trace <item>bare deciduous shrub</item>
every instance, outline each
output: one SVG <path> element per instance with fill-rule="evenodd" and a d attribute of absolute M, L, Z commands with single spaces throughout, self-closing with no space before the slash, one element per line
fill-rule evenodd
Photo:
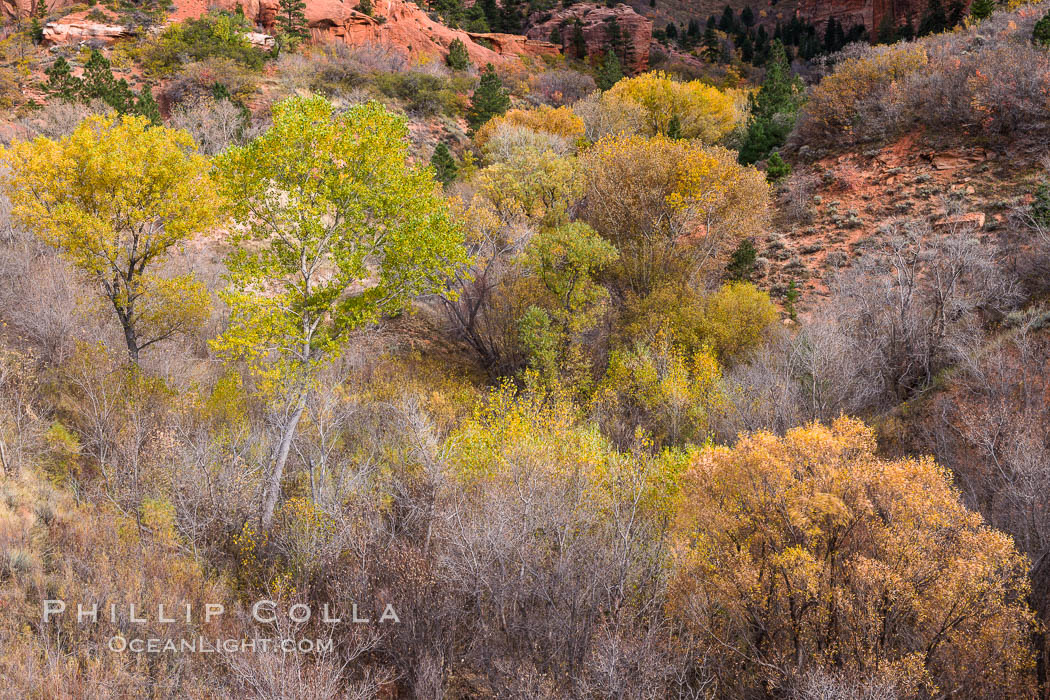
<path fill-rule="evenodd" d="M 567 155 L 573 153 L 574 147 L 567 138 L 547 132 L 508 124 L 501 124 L 490 136 L 483 149 L 488 160 L 495 162 L 509 162 L 524 151 L 534 151 L 540 153 L 552 153 L 556 155 Z"/>
<path fill-rule="evenodd" d="M 1001 13 L 984 22 L 963 29 L 904 44 L 868 47 L 858 45 L 840 56 L 832 72 L 813 88 L 810 101 L 803 109 L 791 141 L 792 145 L 846 144 L 880 139 L 915 126 L 927 127 L 934 136 L 946 129 L 977 131 L 996 141 L 1044 136 L 1050 126 L 1044 106 L 1045 95 L 1050 84 L 1050 55 L 1030 42 L 1035 13 L 1024 11 L 1012 14 Z"/>
<path fill-rule="evenodd" d="M 533 88 L 529 95 L 534 95 L 543 103 L 557 106 L 573 104 L 593 93 L 596 89 L 595 81 L 591 76 L 573 70 L 562 69 L 547 71 L 534 76 L 529 80 Z"/>
<path fill-rule="evenodd" d="M 808 223 L 813 218 L 812 204 L 818 181 L 815 175 L 799 170 L 791 173 L 784 181 L 781 197 L 781 201 L 788 216 L 792 221 L 800 223 Z"/>
<path fill-rule="evenodd" d="M 980 332 L 981 314 L 1002 314 L 1017 301 L 1017 288 L 995 261 L 996 250 L 963 231 L 934 235 L 921 225 L 911 224 L 889 240 L 885 247 L 860 259 L 849 272 L 840 275 L 834 293 L 834 302 L 826 306 L 829 321 L 837 326 L 851 345 L 859 350 L 854 367 L 881 396 L 882 406 L 901 400 L 930 385 L 937 373 L 955 359 L 955 350 L 961 339 Z"/>
<path fill-rule="evenodd" d="M 4 196 L 0 201 L 0 318 L 8 324 L 7 330 L 34 349 L 38 361 L 45 364 L 62 364 L 69 358 L 77 340 L 97 339 L 105 336 L 106 323 L 100 319 L 96 320 L 89 305 L 83 301 L 89 297 L 71 267 L 49 247 L 32 234 L 15 225 L 9 214 L 10 204 Z"/>
<path fill-rule="evenodd" d="M 193 137 L 200 152 L 210 156 L 218 154 L 231 145 L 239 145 L 246 140 L 248 125 L 248 118 L 244 110 L 228 100 L 217 100 L 204 96 L 195 102 L 184 102 L 175 109 L 171 117 L 172 126 L 189 132 Z"/>
<path fill-rule="evenodd" d="M 94 100 L 88 105 L 56 99 L 47 102 L 43 107 L 20 120 L 20 125 L 25 128 L 30 137 L 42 136 L 54 140 L 66 136 L 73 132 L 83 119 L 92 114 L 107 114 L 112 112 L 111 108 L 100 100 Z"/>
<path fill-rule="evenodd" d="M 195 102 L 205 98 L 214 96 L 214 86 L 222 85 L 236 99 L 248 99 L 255 91 L 255 78 L 252 73 L 236 62 L 230 59 L 213 57 L 186 66 L 166 85 L 164 94 L 170 105 Z"/>

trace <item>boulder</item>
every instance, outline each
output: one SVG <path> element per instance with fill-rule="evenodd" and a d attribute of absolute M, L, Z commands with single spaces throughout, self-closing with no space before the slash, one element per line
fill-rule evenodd
<path fill-rule="evenodd" d="M 276 41 L 274 36 L 267 34 L 256 32 L 249 32 L 246 36 L 248 43 L 257 48 L 265 50 L 271 50 L 275 45 Z"/>
<path fill-rule="evenodd" d="M 623 40 L 621 58 L 627 72 L 634 73 L 644 72 L 648 68 L 653 25 L 652 21 L 640 15 L 632 8 L 622 3 L 612 7 L 590 3 L 581 3 L 549 12 L 539 13 L 530 17 L 530 26 L 526 33 L 529 38 L 535 40 L 548 40 L 555 28 L 559 29 L 563 51 L 569 53 L 573 51 L 574 26 L 579 22 L 585 45 L 585 55 L 577 58 L 600 57 L 610 48 L 610 30 L 614 19 L 619 28 Z"/>
<path fill-rule="evenodd" d="M 131 36 L 131 30 L 126 26 L 114 24 L 105 24 L 84 19 L 77 19 L 69 17 L 57 22 L 47 22 L 43 29 L 43 43 L 50 45 L 76 43 L 93 40 L 107 42 Z"/>
<path fill-rule="evenodd" d="M 970 212 L 968 213 L 945 217 L 934 223 L 934 230 L 941 233 L 972 233 L 981 230 L 984 226 L 987 218 L 983 212 Z"/>

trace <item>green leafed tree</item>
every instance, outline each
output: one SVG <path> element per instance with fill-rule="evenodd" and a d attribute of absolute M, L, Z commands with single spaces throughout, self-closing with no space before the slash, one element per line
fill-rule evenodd
<path fill-rule="evenodd" d="M 471 129 L 475 131 L 492 117 L 504 114 L 510 106 L 510 99 L 492 63 L 486 65 L 481 74 L 479 83 L 472 97 L 470 106 L 467 112 L 467 120 Z"/>
<path fill-rule="evenodd" d="M 184 132 L 153 126 L 146 117 L 129 116 L 89 117 L 71 135 L 55 142 L 44 138 L 15 144 L 2 154 L 6 170 L 2 184 L 18 220 L 59 251 L 93 282 L 113 307 L 124 334 L 130 361 L 137 364 L 142 350 L 177 333 L 193 328 L 208 317 L 208 290 L 192 275 L 162 277 L 157 273 L 171 252 L 192 236 L 207 229 L 217 218 L 219 201 L 208 175 L 208 160 L 194 152 L 193 139 Z"/>
<path fill-rule="evenodd" d="M 292 97 L 273 106 L 273 127 L 250 144 L 224 152 L 217 160 L 222 192 L 233 202 L 233 214 L 244 225 L 231 236 L 235 251 L 228 260 L 229 285 L 222 294 L 231 314 L 228 327 L 213 345 L 226 360 L 241 360 L 256 378 L 260 393 L 274 408 L 278 432 L 265 473 L 259 510 L 259 523 L 267 529 L 272 522 L 291 445 L 319 369 L 338 353 L 349 332 L 403 310 L 415 296 L 439 291 L 466 261 L 463 233 L 454 222 L 429 170 L 408 163 L 407 121 L 374 102 L 354 106 L 337 116 L 327 99 L 316 97 Z"/>
<path fill-rule="evenodd" d="M 598 321 L 610 294 L 596 279 L 598 272 L 618 258 L 618 250 L 582 221 L 542 230 L 531 240 L 524 259 L 525 266 L 538 277 L 549 297 L 547 304 L 529 306 L 519 323 L 521 339 L 530 356 L 530 365 L 539 380 L 547 385 L 562 384 L 580 391 L 587 389 L 590 379 L 586 349 L 580 343 L 581 335 L 593 328 Z"/>
<path fill-rule="evenodd" d="M 447 185 L 455 180 L 458 173 L 458 166 L 456 161 L 446 143 L 440 142 L 435 148 L 430 161 L 431 165 L 434 169 L 436 179 L 443 184 Z"/>

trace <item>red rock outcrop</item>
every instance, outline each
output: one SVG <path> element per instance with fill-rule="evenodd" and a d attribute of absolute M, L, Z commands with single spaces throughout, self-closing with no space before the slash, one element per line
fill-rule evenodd
<path fill-rule="evenodd" d="M 556 27 L 560 32 L 563 52 L 573 53 L 574 26 L 578 20 L 584 40 L 586 55 L 579 58 L 603 55 L 610 47 L 612 20 L 619 26 L 622 40 L 622 58 L 625 68 L 632 73 L 642 72 L 648 68 L 653 25 L 652 21 L 640 15 L 627 5 L 619 4 L 612 8 L 592 3 L 582 3 L 550 12 L 540 13 L 530 18 L 531 25 L 525 34 L 532 39 L 548 39 Z"/>
<path fill-rule="evenodd" d="M 476 65 L 513 61 L 522 56 L 556 55 L 559 48 L 546 41 L 535 41 L 523 36 L 492 33 L 470 33 L 450 28 L 434 20 L 415 3 L 404 0 L 373 0 L 371 17 L 356 10 L 358 0 L 306 0 L 306 16 L 313 39 L 321 41 L 337 40 L 353 45 L 375 43 L 387 45 L 412 58 L 425 57 L 438 60 L 445 56 L 452 41 L 458 38 L 465 44 L 471 61 Z M 209 6 L 233 11 L 239 4 L 248 19 L 266 31 L 273 32 L 279 0 L 219 0 Z M 175 0 L 177 8 L 173 16 L 177 19 L 202 14 L 205 9 L 199 0 Z"/>
<path fill-rule="evenodd" d="M 306 0 L 305 12 L 312 37 L 319 41 L 340 41 L 353 45 L 374 43 L 386 45 L 411 58 L 444 59 L 452 40 L 462 40 L 474 65 L 514 61 L 523 56 L 558 55 L 559 48 L 547 41 L 540 41 L 517 35 L 494 33 L 473 33 L 452 29 L 434 20 L 416 4 L 407 0 L 373 0 L 372 17 L 356 10 L 358 0 Z M 175 7 L 168 21 L 180 21 L 201 16 L 211 9 L 234 11 L 240 6 L 248 20 L 268 33 L 250 33 L 249 42 L 264 48 L 272 47 L 279 0 L 175 0 Z M 76 43 L 91 39 L 107 41 L 129 35 L 126 27 L 89 21 L 79 12 L 47 25 L 44 40 L 52 44 Z M 0 8 L 5 12 L 27 12 L 32 0 L 0 0 Z M 61 7 L 68 0 L 55 0 L 55 7 Z"/>

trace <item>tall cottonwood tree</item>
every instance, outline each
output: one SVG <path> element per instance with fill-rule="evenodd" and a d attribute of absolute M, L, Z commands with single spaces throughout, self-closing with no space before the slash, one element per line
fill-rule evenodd
<path fill-rule="evenodd" d="M 267 398 L 277 407 L 279 437 L 273 448 L 261 498 L 259 520 L 264 529 L 271 525 L 290 448 L 319 369 L 338 352 L 348 332 L 404 309 L 413 296 L 438 291 L 466 260 L 463 233 L 452 220 L 430 171 L 408 163 L 407 121 L 374 102 L 358 105 L 337 116 L 331 104 L 322 97 L 294 98 L 275 105 L 271 130 L 245 147 L 230 149 L 217 159 L 222 187 L 243 227 L 233 234 L 234 252 L 229 259 L 229 285 L 222 295 L 230 309 L 229 327 L 214 344 L 225 358 L 245 360 Z"/>
<path fill-rule="evenodd" d="M 137 364 L 142 350 L 202 322 L 207 317 L 208 293 L 192 274 L 161 278 L 156 271 L 175 248 L 216 221 L 220 204 L 208 174 L 207 160 L 196 153 L 192 138 L 184 132 L 156 126 L 145 116 L 90 116 L 69 136 L 56 141 L 43 138 L 15 144 L 2 154 L 7 169 L 2 184 L 13 205 L 13 214 L 24 226 L 61 251 L 74 266 L 85 273 L 112 305 L 122 328 L 130 361 Z"/>

